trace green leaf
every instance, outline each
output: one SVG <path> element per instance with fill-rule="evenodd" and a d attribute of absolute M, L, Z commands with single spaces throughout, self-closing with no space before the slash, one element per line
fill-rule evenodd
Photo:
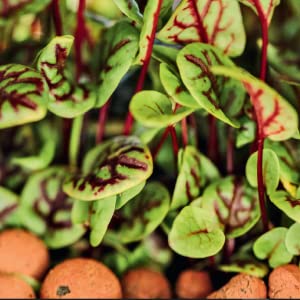
<path fill-rule="evenodd" d="M 256 125 L 254 121 L 246 117 L 240 119 L 241 125 L 242 126 L 238 129 L 236 137 L 236 147 L 239 148 L 254 141 L 255 139 L 256 129 Z"/>
<path fill-rule="evenodd" d="M 44 118 L 47 110 L 46 107 L 48 99 L 48 95 L 47 88 L 40 74 L 29 67 L 17 64 L 0 65 L 0 129 L 37 121 Z"/>
<path fill-rule="evenodd" d="M 154 44 L 153 46 L 152 57 L 153 57 L 158 61 L 162 63 L 165 63 L 171 67 L 172 65 L 175 66 L 176 64 L 176 58 L 178 54 L 179 50 L 179 49 L 176 48 L 171 46 L 164 45 L 160 45 Z"/>
<path fill-rule="evenodd" d="M 209 185 L 205 190 L 202 196 L 202 200 L 201 204 L 203 208 L 211 213 L 211 218 L 214 218 L 220 225 L 223 228 L 227 238 L 235 238 L 243 235 L 251 229 L 259 220 L 260 216 L 260 212 L 256 190 L 251 188 L 244 180 L 233 176 L 229 176 L 218 180 Z"/>
<path fill-rule="evenodd" d="M 72 176 L 65 181 L 64 186 L 64 191 L 70 196 L 78 199 L 87 201 L 103 199 L 123 192 L 137 186 L 146 180 L 152 173 L 153 167 L 152 158 L 149 149 L 141 143 L 137 137 L 133 136 L 127 137 L 123 136 L 119 136 L 105 142 L 95 147 L 86 154 L 83 165 L 83 173 Z"/>
<path fill-rule="evenodd" d="M 160 32 L 158 33 L 157 38 L 166 43 L 185 44 L 196 42 L 201 42 L 213 45 L 221 49 L 226 54 L 233 56 L 239 56 L 244 50 L 246 41 L 246 37 L 238 1 L 234 0 L 221 0 L 217 1 L 205 0 L 197 0 L 193 1 L 187 0 L 183 0 L 174 12 L 170 19 Z"/>
<path fill-rule="evenodd" d="M 214 74 L 231 77 L 240 81 L 243 83 L 245 88 L 249 94 L 256 113 L 258 124 L 264 138 L 268 137 L 272 140 L 277 141 L 289 139 L 298 131 L 298 117 L 296 112 L 292 106 L 274 90 L 262 81 L 256 78 L 243 69 L 236 67 L 213 66 L 211 70 Z"/>
<path fill-rule="evenodd" d="M 157 182 L 152 182 L 147 184 L 140 194 L 123 207 L 120 212 L 123 220 L 120 228 L 118 232 L 120 240 L 124 243 L 138 241 L 149 235 L 151 233 L 161 224 L 169 209 L 170 199 L 168 190 L 161 184 Z"/>
<path fill-rule="evenodd" d="M 35 14 L 41 11 L 46 8 L 51 0 L 46 0 L 42 1 L 38 0 L 28 0 L 24 1 L 20 0 L 16 1 L 17 0 L 10 0 L 6 1 L 1 1 L 0 4 L 0 20 L 3 18 L 5 21 L 7 18 L 11 18 L 20 15 L 31 14 Z"/>
<path fill-rule="evenodd" d="M 73 118 L 82 114 L 89 110 L 95 105 L 96 95 L 93 90 L 82 84 L 73 84 L 68 78 L 66 74 L 65 67 L 66 61 L 72 46 L 74 38 L 68 35 L 64 36 L 58 36 L 52 39 L 45 48 L 41 50 L 37 58 L 37 68 L 41 73 L 48 85 L 50 99 L 48 105 L 48 109 L 55 114 L 61 117 L 68 118 Z"/>
<path fill-rule="evenodd" d="M 299 240 L 300 224 L 298 223 L 294 223 L 288 230 L 286 234 L 285 243 L 287 250 L 293 255 L 300 256 L 300 238 Z"/>
<path fill-rule="evenodd" d="M 172 71 L 169 65 L 165 63 L 161 63 L 160 66 L 160 78 L 163 86 L 169 96 L 177 103 L 183 106 L 195 109 L 198 109 L 202 107 L 198 104 L 198 103 L 191 95 L 187 90 L 183 84 L 178 74 L 178 76 L 177 76 L 174 71 Z"/>
<path fill-rule="evenodd" d="M 62 167 L 52 167 L 34 174 L 30 176 L 23 189 L 21 194 L 20 209 L 22 223 L 26 228 L 42 237 L 50 248 L 60 248 L 71 244 L 78 240 L 85 232 L 85 228 L 81 225 L 73 225 L 71 221 L 71 211 L 73 199 L 67 197 L 62 190 L 62 184 L 67 175 L 66 170 Z"/>
<path fill-rule="evenodd" d="M 143 16 L 140 11 L 137 2 L 134 0 L 113 0 L 114 2 L 122 12 L 123 13 L 130 19 L 134 21 L 140 26 L 142 25 L 143 21 Z"/>
<path fill-rule="evenodd" d="M 253 260 L 238 260 L 228 264 L 222 264 L 217 268 L 220 270 L 224 272 L 244 273 L 247 274 L 257 277 L 261 278 L 265 277 L 268 273 L 268 268 L 265 264 L 257 262 L 253 262 Z"/>
<path fill-rule="evenodd" d="M 130 110 L 135 119 L 142 124 L 147 127 L 155 127 L 157 128 L 166 127 L 180 121 L 194 111 L 194 109 L 182 107 L 178 109 L 174 112 L 172 103 L 170 99 L 165 95 L 159 92 L 155 91 L 142 91 L 136 94 L 135 94 L 130 103 Z"/>
<path fill-rule="evenodd" d="M 300 223 L 300 199 L 296 199 L 290 195 L 285 191 L 276 191 L 270 195 L 270 199 L 272 203 L 276 206 L 282 211 L 289 217 L 293 220 Z"/>
<path fill-rule="evenodd" d="M 138 49 L 138 31 L 133 25 L 125 21 L 123 21 L 116 24 L 105 32 L 103 39 L 101 51 L 101 71 L 99 77 L 100 82 L 97 94 L 97 98 L 96 107 L 101 107 L 107 102 L 112 94 L 116 89 L 118 85 L 133 63 Z"/>
<path fill-rule="evenodd" d="M 263 149 L 263 178 L 264 184 L 266 188 L 267 193 L 269 194 L 275 191 L 278 186 L 280 177 L 280 166 L 278 158 L 275 152 L 270 149 Z M 258 155 L 256 150 L 256 152 L 250 155 L 246 164 L 246 176 L 248 181 L 252 187 L 258 187 L 257 178 L 257 159 Z"/>
<path fill-rule="evenodd" d="M 219 177 L 219 172 L 210 160 L 200 153 L 198 151 L 195 147 L 191 146 L 187 146 L 182 152 L 182 158 L 179 164 L 179 173 L 176 181 L 175 188 L 173 194 L 172 200 L 171 209 L 176 209 L 185 205 L 192 201 L 194 199 L 198 197 L 201 189 L 207 182 L 209 180 L 215 179 Z"/>
<path fill-rule="evenodd" d="M 258 7 L 260 7 L 265 18 L 268 20 L 268 24 L 270 24 L 274 11 L 275 7 L 280 4 L 280 0 L 256 0 L 258 1 L 250 0 L 238 0 L 245 5 L 250 7 L 255 13 L 259 15 L 258 11 Z"/>
<path fill-rule="evenodd" d="M 177 253 L 181 255 L 193 258 L 205 258 L 216 254 L 221 250 L 225 242 L 225 236 L 217 224 L 211 217 L 211 213 L 201 208 L 193 206 L 187 206 L 183 208 L 175 219 L 168 238 L 170 247 Z"/>
<path fill-rule="evenodd" d="M 255 242 L 253 248 L 254 253 L 256 257 L 263 260 L 268 258 L 269 265 L 273 268 L 289 263 L 293 259 L 293 255 L 288 252 L 284 243 L 287 231 L 287 228 L 281 227 L 276 228 L 272 229 L 258 238 Z"/>
<path fill-rule="evenodd" d="M 106 199 L 94 201 L 91 205 L 92 207 L 92 213 L 90 219 L 90 228 L 91 226 L 90 241 L 91 245 L 94 247 L 98 246 L 101 242 L 107 230 L 109 224 L 113 216 L 115 209 L 116 199 L 116 195 L 108 197 Z"/>
<path fill-rule="evenodd" d="M 74 224 L 84 224 L 85 222 L 89 220 L 91 207 L 91 203 L 89 202 L 84 201 L 76 199 L 76 201 L 74 201 L 71 212 L 71 219 Z"/>
<path fill-rule="evenodd" d="M 1 186 L 0 187 L 0 228 L 1 230 L 4 226 L 9 224 L 16 225 L 18 224 L 17 218 L 19 202 L 18 196 L 11 191 Z"/>
<path fill-rule="evenodd" d="M 238 103 L 240 107 L 239 99 L 241 99 L 238 91 L 237 86 L 233 84 L 231 79 L 217 78 L 211 71 L 212 66 L 223 65 L 234 66 L 233 62 L 227 57 L 222 54 L 220 50 L 210 45 L 198 43 L 193 43 L 184 47 L 179 53 L 177 57 L 177 64 L 180 72 L 181 78 L 183 82 L 191 94 L 201 107 L 214 116 L 224 122 L 234 127 L 239 127 L 238 122 L 229 116 L 230 112 L 233 108 L 232 106 Z"/>

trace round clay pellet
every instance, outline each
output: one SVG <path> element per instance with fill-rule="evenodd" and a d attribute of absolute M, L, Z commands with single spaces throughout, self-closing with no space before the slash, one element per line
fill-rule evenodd
<path fill-rule="evenodd" d="M 169 283 L 165 276 L 159 272 L 150 269 L 144 268 L 138 268 L 129 271 L 126 273 L 121 282 L 123 291 L 123 296 L 126 298 L 147 299 L 148 298 L 171 298 L 171 291 Z"/>
<path fill-rule="evenodd" d="M 268 283 L 269 287 L 269 298 L 282 298 L 280 299 L 287 298 L 300 298 L 300 269 L 297 265 L 290 264 L 281 266 L 274 269 L 271 273 L 269 277 Z"/>
<path fill-rule="evenodd" d="M 40 294 L 41 298 L 99 298 L 122 298 L 121 286 L 119 281 L 112 271 L 103 264 L 92 259 L 82 258 L 75 258 L 73 259 L 69 259 L 55 266 L 47 275 L 41 287 Z"/>
<path fill-rule="evenodd" d="M 266 298 L 267 293 L 265 283 L 260 279 L 256 277 L 246 274 L 238 274 L 232 278 L 229 282 L 220 289 L 211 294 L 206 298 L 211 299 L 230 299 L 239 298 L 241 299 Z"/>
<path fill-rule="evenodd" d="M 0 297 L 1 299 L 14 298 L 14 299 L 21 298 L 25 299 L 26 298 L 35 298 L 35 294 L 31 286 L 21 279 L 13 275 L 8 274 L 4 273 L 0 273 Z"/>
<path fill-rule="evenodd" d="M 9 229 L 11 230 L 6 230 L 0 233 L 0 271 L 10 273 L 21 273 L 27 275 L 36 279 L 40 279 L 47 269 L 49 265 L 49 254 L 47 249 L 44 243 L 37 237 L 31 233 L 24 230 L 18 229 Z"/>
<path fill-rule="evenodd" d="M 190 269 L 185 271 L 181 272 L 177 279 L 176 284 L 176 293 L 179 298 L 188 298 L 190 299 L 203 298 L 210 294 L 213 290 L 211 280 L 207 272 L 202 271 L 198 271 Z"/>

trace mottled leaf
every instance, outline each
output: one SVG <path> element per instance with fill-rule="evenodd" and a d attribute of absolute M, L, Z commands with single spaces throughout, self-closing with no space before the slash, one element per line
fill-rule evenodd
<path fill-rule="evenodd" d="M 282 211 L 289 217 L 293 220 L 297 222 L 300 222 L 300 199 L 297 198 L 297 199 L 288 194 L 286 191 L 276 191 L 270 195 L 270 199 L 272 203 L 276 206 Z"/>
<path fill-rule="evenodd" d="M 272 229 L 258 238 L 255 242 L 253 248 L 254 253 L 256 257 L 263 260 L 268 258 L 269 265 L 273 268 L 289 263 L 292 259 L 293 255 L 288 252 L 285 245 L 285 239 L 287 231 L 287 228 L 281 227 L 276 228 Z"/>
<path fill-rule="evenodd" d="M 103 106 L 108 100 L 117 87 L 123 77 L 127 72 L 131 66 L 138 50 L 138 31 L 132 24 L 123 21 L 116 24 L 105 32 L 103 39 L 101 51 L 101 69 L 99 77 L 99 86 L 97 94 L 97 101 L 96 106 L 99 107 Z"/>
<path fill-rule="evenodd" d="M 18 15 L 22 15 L 32 13 L 37 13 L 46 8 L 51 0 L 42 0 L 44 1 L 38 0 L 3 0 L 5 1 L 0 1 L 0 20 L 1 18 L 5 19 L 13 17 Z"/>
<path fill-rule="evenodd" d="M 63 36 L 58 36 L 52 39 L 47 46 L 40 51 L 37 60 L 37 68 L 41 73 L 48 85 L 50 99 L 48 105 L 48 109 L 55 114 L 61 117 L 68 118 L 73 118 L 84 113 L 93 107 L 96 99 L 96 93 L 85 85 L 72 83 L 66 75 L 65 65 L 73 43 L 74 37 L 67 35 Z"/>
<path fill-rule="evenodd" d="M 118 230 L 119 238 L 123 243 L 138 241 L 149 235 L 151 233 L 160 225 L 169 210 L 170 198 L 168 190 L 161 184 L 157 182 L 152 182 L 147 184 L 140 194 L 133 199 L 121 209 L 120 213 L 121 215 L 121 226 Z"/>
<path fill-rule="evenodd" d="M 182 152 L 181 156 L 182 156 L 181 162 L 179 162 L 179 173 L 176 181 L 175 188 L 173 194 L 171 208 L 176 209 L 187 204 L 194 199 L 198 197 L 201 189 L 207 182 L 209 180 L 213 180 L 219 177 L 219 173 L 217 169 L 210 160 L 200 153 L 197 149 L 192 146 L 187 146 Z"/>
<path fill-rule="evenodd" d="M 140 11 L 137 2 L 134 0 L 113 0 L 114 2 L 122 12 L 124 14 L 130 19 L 134 21 L 140 26 L 142 25 L 143 21 L 143 16 Z"/>
<path fill-rule="evenodd" d="M 242 3 L 248 6 L 252 9 L 253 9 L 256 14 L 260 15 L 260 11 L 262 13 L 263 17 L 267 19 L 268 23 L 270 24 L 274 11 L 275 7 L 280 4 L 280 0 L 238 0 Z"/>
<path fill-rule="evenodd" d="M 1 229 L 6 225 L 12 224 L 16 225 L 18 224 L 17 219 L 17 212 L 19 204 L 19 201 L 18 196 L 11 191 L 1 186 L 0 187 L 0 229 Z"/>
<path fill-rule="evenodd" d="M 133 136 L 127 137 L 123 136 L 119 136 L 105 142 L 97 146 L 88 152 L 84 160 L 83 169 L 83 173 L 74 175 L 67 179 L 64 185 L 64 191 L 72 197 L 86 201 L 102 199 L 106 198 L 110 196 L 119 194 L 144 182 L 152 173 L 153 166 L 152 159 L 149 149 L 141 143 L 139 139 Z"/>
<path fill-rule="evenodd" d="M 135 119 L 142 124 L 147 127 L 158 127 L 156 128 L 166 127 L 180 121 L 185 117 L 192 113 L 195 110 L 191 108 L 182 107 L 178 109 L 174 112 L 173 105 L 170 99 L 165 95 L 159 92 L 155 91 L 142 91 L 134 95 L 130 103 L 130 110 Z"/>
<path fill-rule="evenodd" d="M 257 277 L 262 278 L 266 276 L 268 272 L 268 268 L 265 264 L 258 262 L 253 262 L 253 260 L 239 260 L 233 262 L 229 264 L 222 264 L 217 268 L 220 270 L 224 272 L 243 273 L 251 275 Z"/>
<path fill-rule="evenodd" d="M 220 50 L 210 45 L 198 43 L 193 43 L 184 47 L 179 53 L 177 57 L 177 64 L 180 72 L 181 78 L 183 82 L 191 94 L 201 107 L 217 118 L 230 125 L 235 127 L 239 126 L 237 121 L 229 116 L 230 111 L 233 109 L 232 105 L 239 103 L 239 99 L 244 99 L 239 97 L 237 86 L 232 83 L 232 79 L 217 77 L 210 71 L 212 66 L 220 65 L 233 66 L 233 62 L 227 57 L 222 54 Z"/>
<path fill-rule="evenodd" d="M 91 230 L 90 235 L 90 242 L 93 247 L 98 246 L 101 242 L 106 232 L 115 210 L 116 199 L 116 195 L 115 195 L 102 200 L 93 201 L 91 205 L 92 207 L 92 212 L 90 218 L 90 226 Z"/>
<path fill-rule="evenodd" d="M 163 86 L 169 96 L 177 103 L 183 106 L 195 109 L 199 109 L 201 107 L 198 103 L 191 95 L 183 84 L 180 78 L 179 73 L 178 75 L 173 71 L 172 70 L 169 65 L 165 63 L 161 63 L 160 66 L 160 78 Z"/>
<path fill-rule="evenodd" d="M 244 84 L 245 88 L 250 96 L 251 101 L 254 107 L 256 113 L 258 125 L 264 138 L 268 137 L 272 140 L 279 141 L 291 138 L 298 130 L 298 117 L 296 112 L 292 106 L 274 90 L 262 81 L 256 78 L 243 69 L 235 67 L 230 68 L 221 66 L 213 66 L 211 69 L 214 74 L 232 77 L 240 81 Z"/>
<path fill-rule="evenodd" d="M 40 120 L 46 115 L 46 107 L 48 99 L 48 95 L 46 86 L 40 74 L 29 67 L 17 64 L 10 64 L 6 65 L 0 66 L 0 129 L 3 128 L 10 127 Z"/>
<path fill-rule="evenodd" d="M 216 222 L 211 217 L 211 213 L 204 209 L 192 206 L 187 206 L 183 208 L 175 219 L 168 237 L 170 247 L 177 253 L 181 255 L 193 258 L 205 258 L 216 254 L 221 250 L 225 242 L 225 236 Z"/>
<path fill-rule="evenodd" d="M 52 167 L 43 171 L 36 173 L 29 177 L 22 191 L 20 205 L 22 224 L 31 231 L 41 236 L 50 248 L 59 248 L 64 247 L 73 243 L 77 240 L 84 234 L 85 230 L 82 225 L 73 225 L 71 221 L 71 211 L 73 199 L 67 197 L 67 196 L 62 190 L 62 185 L 67 173 L 65 169 L 61 167 Z"/>
<path fill-rule="evenodd" d="M 245 46 L 246 38 L 238 1 L 234 0 L 183 0 L 176 9 L 168 22 L 158 34 L 157 37 L 164 42 L 169 43 L 186 44 L 194 42 L 202 42 L 214 45 L 222 50 L 226 54 L 233 56 L 239 56 L 243 51 Z"/>
<path fill-rule="evenodd" d="M 233 176 L 229 176 L 218 180 L 213 183 L 206 188 L 202 196 L 202 207 L 211 213 L 210 217 L 215 219 L 223 229 L 228 238 L 233 238 L 241 236 L 250 230 L 258 221 L 260 217 L 260 212 L 257 195 L 257 191 L 249 186 L 244 180 Z"/>
<path fill-rule="evenodd" d="M 263 149 L 263 178 L 264 184 L 266 188 L 267 193 L 269 194 L 275 191 L 279 183 L 280 173 L 280 166 L 278 158 L 275 152 L 270 149 Z M 248 159 L 246 165 L 246 176 L 248 181 L 252 187 L 258 187 L 257 178 L 257 158 L 258 156 L 257 151 L 251 155 Z"/>
<path fill-rule="evenodd" d="M 293 255 L 300 256 L 300 241 L 299 237 L 300 229 L 300 224 L 298 223 L 294 223 L 288 230 L 286 234 L 285 240 L 285 244 L 288 251 Z"/>

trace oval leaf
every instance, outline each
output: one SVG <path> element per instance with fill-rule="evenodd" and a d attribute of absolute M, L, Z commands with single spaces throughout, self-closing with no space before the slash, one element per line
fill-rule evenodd
<path fill-rule="evenodd" d="M 260 212 L 257 195 L 257 191 L 253 189 L 243 180 L 236 177 L 230 176 L 231 177 L 222 178 L 208 186 L 205 190 L 202 196 L 202 207 L 211 212 L 211 218 L 215 218 L 224 229 L 227 238 L 233 238 L 241 236 L 252 228 L 258 221 L 260 216 Z"/>
<path fill-rule="evenodd" d="M 99 87 L 97 94 L 97 101 L 96 106 L 99 107 L 103 106 L 108 100 L 117 87 L 123 77 L 127 72 L 131 66 L 138 50 L 138 31 L 132 24 L 123 21 L 118 23 L 112 27 L 108 29 L 103 38 L 101 50 L 102 62 L 101 71 L 99 77 L 100 80 Z"/>
<path fill-rule="evenodd" d="M 221 0 L 217 1 L 205 0 L 183 0 L 176 9 L 168 22 L 158 34 L 159 39 L 167 43 L 187 44 L 193 42 L 202 42 L 214 45 L 222 50 L 226 54 L 233 56 L 238 56 L 243 52 L 245 45 L 246 37 L 239 5 L 237 0 Z"/>
<path fill-rule="evenodd" d="M 66 75 L 65 68 L 66 61 L 71 49 L 74 38 L 71 36 L 67 35 L 65 36 L 60 36 L 53 38 L 50 42 L 39 54 L 37 61 L 37 66 L 48 85 L 50 93 L 50 100 L 48 104 L 48 109 L 56 115 L 67 118 L 73 118 L 84 113 L 93 107 L 95 103 L 96 97 L 95 93 L 84 85 L 80 84 L 72 84 Z"/>
<path fill-rule="evenodd" d="M 130 110 L 135 119 L 145 126 L 150 127 L 166 127 L 180 121 L 194 111 L 194 109 L 182 107 L 173 112 L 173 106 L 171 100 L 165 95 L 159 92 L 155 91 L 142 91 L 134 95 L 130 103 Z"/>
<path fill-rule="evenodd" d="M 267 193 L 269 194 L 275 191 L 279 183 L 280 173 L 280 166 L 278 158 L 275 152 L 270 149 L 263 149 L 263 180 L 266 187 Z M 258 187 L 257 178 L 257 158 L 258 156 L 257 151 L 251 155 L 248 160 L 246 166 L 246 176 L 248 181 L 252 187 Z"/>
<path fill-rule="evenodd" d="M 120 212 L 122 221 L 120 229 L 118 230 L 119 238 L 123 243 L 138 241 L 149 235 L 151 233 L 160 225 L 169 210 L 170 198 L 168 190 L 161 184 L 157 182 L 152 182 L 147 184 L 140 194 L 123 207 Z"/>
<path fill-rule="evenodd" d="M 225 242 L 225 236 L 217 223 L 212 220 L 210 212 L 194 206 L 187 206 L 181 210 L 181 211 L 175 219 L 168 237 L 170 247 L 177 253 L 181 255 L 193 258 L 205 258 L 216 254 L 221 250 Z"/>
<path fill-rule="evenodd" d="M 270 199 L 272 203 L 276 206 L 282 211 L 289 217 L 293 220 L 300 223 L 300 199 L 296 199 L 284 191 L 276 191 L 270 195 Z"/>
<path fill-rule="evenodd" d="M 286 234 L 285 243 L 287 250 L 293 255 L 300 256 L 300 238 L 299 240 L 300 224 L 298 223 L 294 223 L 288 230 Z"/>
<path fill-rule="evenodd" d="M 67 173 L 65 169 L 61 167 L 52 167 L 50 168 L 30 176 L 24 187 L 21 196 L 21 206 L 22 224 L 31 231 L 41 236 L 50 248 L 59 248 L 64 247 L 73 243 L 79 239 L 84 234 L 85 230 L 82 225 L 73 225 L 71 221 L 71 211 L 73 199 L 67 197 L 67 196 L 62 190 L 62 185 Z"/>
<path fill-rule="evenodd" d="M 103 199 L 113 195 L 119 194 L 144 182 L 152 173 L 153 167 L 152 158 L 149 149 L 141 143 L 137 137 L 131 136 L 132 137 L 119 136 L 97 146 L 88 152 L 84 160 L 83 170 L 83 174 L 75 175 L 67 179 L 64 185 L 64 191 L 69 195 L 78 199 L 87 201 L 94 200 Z"/>
<path fill-rule="evenodd" d="M 40 74 L 34 70 L 26 66 L 15 64 L 6 65 L 0 66 L 0 129 L 10 127 L 40 120 L 46 115 L 46 107 L 48 99 L 46 86 Z"/>
<path fill-rule="evenodd" d="M 214 66 L 211 69 L 214 74 L 231 77 L 241 81 L 245 87 L 250 96 L 250 98 L 255 110 L 258 124 L 262 132 L 264 138 L 268 137 L 272 140 L 279 141 L 289 139 L 298 132 L 298 115 L 292 106 L 274 90 L 262 81 L 256 78 L 241 68 L 233 67 Z"/>
<path fill-rule="evenodd" d="M 293 255 L 288 252 L 284 243 L 286 234 L 287 232 L 287 228 L 281 227 L 277 227 L 264 234 L 257 239 L 254 244 L 253 249 L 254 253 L 258 259 L 268 259 L 269 265 L 273 268 L 289 263 L 293 259 Z"/>
<path fill-rule="evenodd" d="M 139 25 L 141 25 L 143 21 L 143 16 L 140 11 L 137 2 L 134 0 L 113 0 L 114 2 L 122 12 L 123 13 L 130 19 L 134 21 Z"/>

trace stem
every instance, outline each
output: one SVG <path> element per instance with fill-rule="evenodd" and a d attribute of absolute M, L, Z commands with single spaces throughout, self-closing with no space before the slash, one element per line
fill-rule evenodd
<path fill-rule="evenodd" d="M 208 118 L 209 122 L 209 129 L 208 148 L 208 157 L 215 163 L 219 162 L 218 161 L 218 156 L 219 152 L 218 147 L 217 125 L 216 119 L 214 116 L 210 115 L 209 116 Z"/>
<path fill-rule="evenodd" d="M 110 100 L 108 100 L 99 110 L 99 115 L 97 127 L 96 136 L 96 144 L 100 144 L 104 137 L 105 128 L 107 117 L 109 107 L 110 103 Z"/>
<path fill-rule="evenodd" d="M 69 161 L 71 166 L 76 168 L 77 164 L 77 160 L 80 147 L 80 140 L 83 122 L 83 115 L 80 115 L 73 120 L 72 125 L 70 140 L 69 153 Z"/>
<path fill-rule="evenodd" d="M 188 144 L 188 133 L 187 122 L 187 118 L 183 118 L 185 119 L 182 119 L 181 123 L 182 133 L 182 139 L 183 145 L 185 148 Z"/>
<path fill-rule="evenodd" d="M 172 140 L 173 149 L 174 155 L 175 160 L 177 161 L 178 151 L 179 153 L 179 148 L 177 138 L 176 132 L 174 127 L 172 126 L 170 126 L 170 132 Z"/>
<path fill-rule="evenodd" d="M 152 154 L 153 160 L 155 160 L 165 141 L 170 131 L 170 129 L 171 128 L 167 127 L 162 136 L 157 146 L 154 150 Z"/>
<path fill-rule="evenodd" d="M 63 31 L 62 28 L 62 24 L 60 12 L 59 5 L 59 0 L 52 0 L 52 4 L 53 18 L 54 22 L 55 30 L 57 36 L 61 36 Z"/>
<path fill-rule="evenodd" d="M 233 174 L 234 168 L 234 145 L 232 127 L 231 127 L 228 126 L 228 138 L 227 143 L 226 160 L 226 165 L 227 173 L 228 175 Z"/>
<path fill-rule="evenodd" d="M 147 50 L 145 56 L 142 60 L 143 64 L 142 67 L 134 94 L 135 94 L 142 90 L 143 88 L 147 72 L 151 57 L 153 47 L 155 39 L 156 30 L 158 22 L 160 10 L 162 5 L 163 0 L 159 0 L 158 3 L 157 9 L 154 15 L 152 30 L 150 35 L 148 38 L 148 45 Z M 133 117 L 130 111 L 129 111 L 126 118 L 124 129 L 124 135 L 129 135 L 131 131 L 133 124 Z"/>

